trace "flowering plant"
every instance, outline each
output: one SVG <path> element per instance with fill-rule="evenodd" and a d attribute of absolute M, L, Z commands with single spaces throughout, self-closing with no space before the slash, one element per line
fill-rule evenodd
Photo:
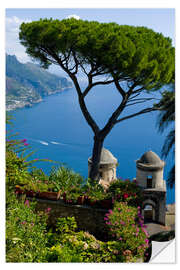
<path fill-rule="evenodd" d="M 26 199 L 24 202 L 24 197 L 19 198 L 18 200 L 12 192 L 8 192 L 6 195 L 6 249 L 6 262 L 46 262 L 47 245 L 46 228 L 46 221 L 48 217 L 48 213 L 40 212 L 35 212 L 35 208 L 36 204 Z"/>
<path fill-rule="evenodd" d="M 116 201 L 121 202 L 128 202 L 128 205 L 134 206 L 136 207 L 141 204 L 141 203 L 143 199 L 143 195 L 141 187 L 138 186 L 137 183 L 128 179 L 124 180 L 120 179 L 115 180 L 117 181 L 112 182 L 109 188 L 108 193 L 112 193 L 112 197 L 114 197 Z"/>
<path fill-rule="evenodd" d="M 109 233 L 113 239 L 119 242 L 119 249 L 121 254 L 124 258 L 124 261 L 134 261 L 138 258 L 142 257 L 145 251 L 148 247 L 149 240 L 148 239 L 148 234 L 146 230 L 146 226 L 144 224 L 143 218 L 140 212 L 140 207 L 137 208 L 127 205 L 127 202 L 116 202 L 114 208 L 106 214 L 104 219 L 106 223 L 109 228 Z"/>

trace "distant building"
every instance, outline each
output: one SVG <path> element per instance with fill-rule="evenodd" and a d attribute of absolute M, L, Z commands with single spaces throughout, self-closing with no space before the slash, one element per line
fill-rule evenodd
<path fill-rule="evenodd" d="M 143 188 L 144 197 L 144 201 L 142 207 L 142 213 L 146 221 L 153 221 L 165 225 L 166 209 L 166 185 L 163 179 L 163 173 L 165 162 L 161 160 L 157 154 L 151 151 L 149 151 L 142 155 L 142 157 L 136 161 L 136 180 L 139 186 Z"/>
<path fill-rule="evenodd" d="M 116 179 L 116 174 L 117 160 L 112 154 L 110 151 L 104 148 L 102 148 L 100 159 L 99 170 L 99 183 L 106 189 L 109 185 L 110 183 Z M 92 163 L 92 159 L 91 156 L 88 160 L 88 177 L 91 167 Z"/>

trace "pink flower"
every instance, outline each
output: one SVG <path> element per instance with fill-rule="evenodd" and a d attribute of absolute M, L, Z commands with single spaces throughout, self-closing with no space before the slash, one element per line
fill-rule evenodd
<path fill-rule="evenodd" d="M 108 218 L 106 217 L 104 217 L 104 220 L 108 220 Z"/>
<path fill-rule="evenodd" d="M 44 211 L 47 213 L 49 213 L 51 210 L 51 208 L 49 207 Z"/>
<path fill-rule="evenodd" d="M 119 239 L 121 242 L 122 238 L 122 237 L 120 237 Z"/>
<path fill-rule="evenodd" d="M 27 140 L 28 139 L 25 139 L 21 140 L 21 142 L 26 142 Z"/>
<path fill-rule="evenodd" d="M 29 144 L 28 143 L 24 143 L 24 146 L 28 146 Z"/>
<path fill-rule="evenodd" d="M 144 242 L 149 243 L 149 240 L 147 239 L 144 240 L 146 241 Z"/>
<path fill-rule="evenodd" d="M 23 225 L 26 224 L 26 221 L 24 221 L 20 223 Z"/>
<path fill-rule="evenodd" d="M 121 220 L 120 223 L 120 224 L 125 225 L 125 222 Z"/>
<path fill-rule="evenodd" d="M 109 213 L 110 214 L 114 213 L 113 212 L 110 208 Z"/>
<path fill-rule="evenodd" d="M 138 236 L 138 232 L 134 235 Z"/>
<path fill-rule="evenodd" d="M 26 200 L 24 204 L 25 205 L 28 207 L 29 207 L 29 200 Z"/>
<path fill-rule="evenodd" d="M 107 225 L 111 225 L 111 222 L 106 222 Z"/>

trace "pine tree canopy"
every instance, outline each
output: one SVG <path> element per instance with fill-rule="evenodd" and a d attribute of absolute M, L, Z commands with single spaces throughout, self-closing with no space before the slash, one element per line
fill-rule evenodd
<path fill-rule="evenodd" d="M 20 28 L 20 32 L 19 37 L 22 45 L 26 47 L 27 54 L 40 61 L 41 65 L 46 68 L 53 63 L 61 66 L 69 75 L 76 74 L 80 70 L 84 72 L 90 78 L 102 75 L 107 76 L 107 78 L 116 79 L 120 81 L 132 82 L 143 87 L 147 90 L 154 89 L 158 89 L 163 85 L 169 83 L 172 79 L 174 72 L 174 47 L 172 46 L 171 39 L 164 37 L 161 33 L 157 33 L 152 30 L 145 27 L 139 27 L 124 25 L 119 25 L 115 23 L 101 23 L 94 21 L 77 20 L 72 18 L 62 20 L 42 19 L 28 23 L 23 23 Z"/>

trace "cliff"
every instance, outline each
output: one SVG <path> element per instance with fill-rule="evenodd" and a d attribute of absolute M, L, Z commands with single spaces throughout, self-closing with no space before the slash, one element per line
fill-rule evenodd
<path fill-rule="evenodd" d="M 18 61 L 15 55 L 11 56 L 12 55 L 6 55 L 6 109 L 7 111 L 27 106 L 31 106 L 35 103 L 41 102 L 44 97 L 64 90 L 64 89 L 72 87 L 72 84 L 66 78 L 57 76 L 45 70 L 39 66 L 32 63 L 27 63 L 23 64 Z"/>

